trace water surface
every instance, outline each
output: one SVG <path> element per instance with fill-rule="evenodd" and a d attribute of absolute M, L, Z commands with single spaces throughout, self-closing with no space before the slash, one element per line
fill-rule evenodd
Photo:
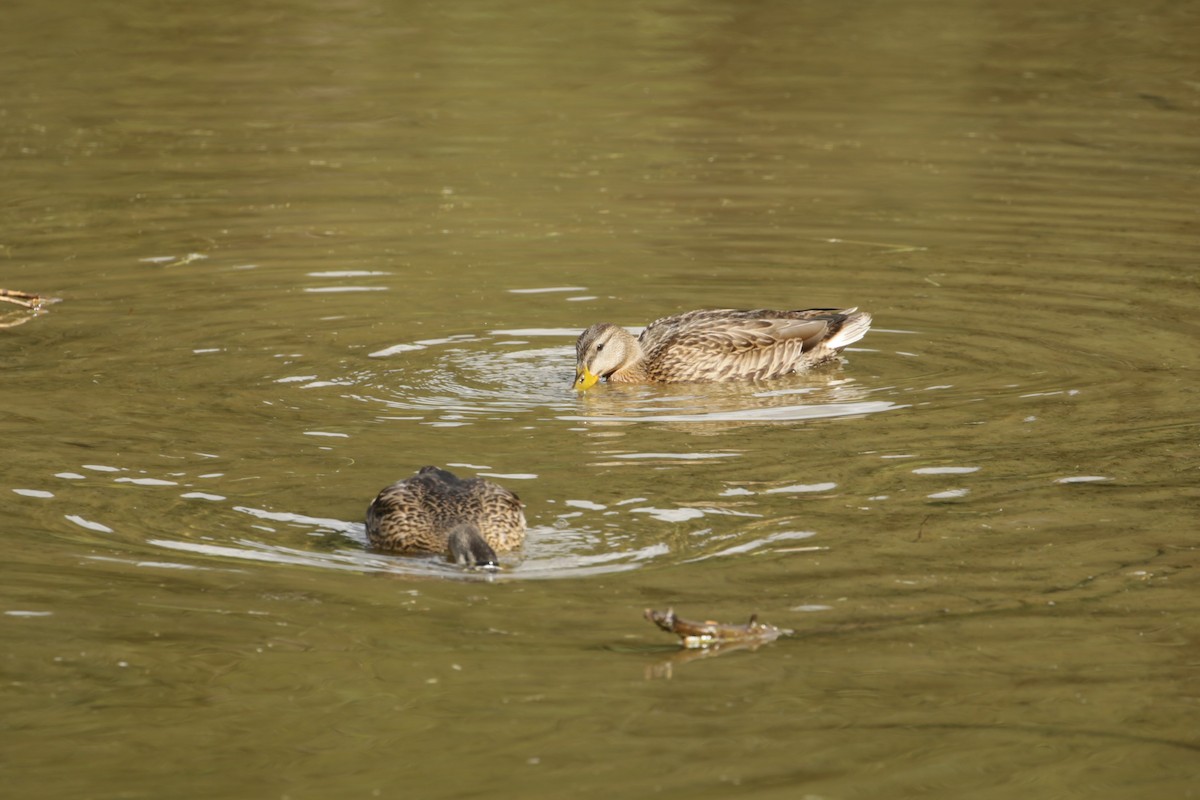
<path fill-rule="evenodd" d="M 1193 5 L 930 3 L 901 6 L 731 2 L 435 5 L 291 4 L 13 4 L 0 35 L 1 286 L 62 297 L 42 316 L 1 331 L 4 529 L 4 776 L 17 795 L 100 797 L 555 796 L 848 797 L 1187 796 L 1198 786 L 1196 715 L 1197 232 L 1200 84 Z M 596 320 L 636 326 L 690 307 L 853 306 L 872 311 L 877 325 L 837 367 L 768 384 L 571 389 L 574 335 Z M 526 546 L 494 577 L 366 550 L 361 518 L 376 490 L 428 463 L 495 479 L 521 494 L 531 528 Z M 643 608 L 673 606 L 681 615 L 741 621 L 753 613 L 799 634 L 760 649 L 696 658 L 641 620 Z"/>

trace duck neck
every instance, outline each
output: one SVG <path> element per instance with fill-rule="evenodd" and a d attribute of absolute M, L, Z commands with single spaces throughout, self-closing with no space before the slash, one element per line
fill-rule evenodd
<path fill-rule="evenodd" d="M 609 376 L 608 380 L 614 382 L 637 383 L 647 381 L 645 366 L 645 355 L 639 340 L 622 327 L 621 334 L 616 340 L 621 346 L 621 366 Z"/>
<path fill-rule="evenodd" d="M 643 362 L 640 360 L 611 374 L 608 379 L 610 382 L 623 383 L 643 383 L 648 381 L 648 377 Z"/>

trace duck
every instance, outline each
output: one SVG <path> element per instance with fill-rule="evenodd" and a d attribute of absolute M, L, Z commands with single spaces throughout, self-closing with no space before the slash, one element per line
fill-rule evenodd
<path fill-rule="evenodd" d="M 603 379 L 616 383 L 657 383 L 768 380 L 837 360 L 842 349 L 864 337 L 873 321 L 871 315 L 856 308 L 836 309 L 821 308 L 802 310 L 769 310 L 703 309 L 664 317 L 651 322 L 638 337 L 619 325 L 598 322 L 582 332 L 576 343 L 577 362 L 574 389 L 586 390 Z"/>
<path fill-rule="evenodd" d="M 462 566 L 495 568 L 500 564 L 496 553 L 518 548 L 524 540 L 526 524 L 521 501 L 515 493 L 500 485 L 482 478 L 460 478 L 451 472 L 435 466 L 424 466 L 412 477 L 396 482 L 380 491 L 366 511 L 366 533 L 371 546 L 381 550 L 409 554 L 426 553 L 444 555 L 447 560 Z"/>

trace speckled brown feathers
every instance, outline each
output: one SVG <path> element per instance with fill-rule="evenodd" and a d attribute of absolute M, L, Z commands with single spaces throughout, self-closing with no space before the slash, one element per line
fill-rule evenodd
<path fill-rule="evenodd" d="M 385 550 L 407 553 L 444 553 L 449 560 L 468 565 L 496 565 L 496 551 L 507 551 L 520 546 L 524 538 L 526 524 L 521 503 L 516 494 L 493 482 L 480 478 L 461 479 L 449 472 L 433 466 L 425 466 L 413 477 L 396 483 L 382 490 L 368 508 L 366 516 L 367 535 L 372 546 Z"/>
<path fill-rule="evenodd" d="M 669 382 L 773 379 L 836 359 L 843 348 L 862 338 L 870 327 L 871 315 L 853 308 L 780 311 L 715 309 L 692 311 L 653 321 L 636 339 L 623 328 L 607 323 L 595 324 L 582 333 L 577 343 L 577 388 L 586 388 L 601 377 L 614 382 Z"/>

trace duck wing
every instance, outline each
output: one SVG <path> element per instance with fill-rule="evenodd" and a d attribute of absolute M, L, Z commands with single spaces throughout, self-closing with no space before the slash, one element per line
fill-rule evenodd
<path fill-rule="evenodd" d="M 715 381 L 737 379 L 768 379 L 778 377 L 795 370 L 807 353 L 817 348 L 837 330 L 845 320 L 845 312 L 833 309 L 815 309 L 799 311 L 752 310 L 748 311 L 719 309 L 692 312 L 658 320 L 646 328 L 640 339 L 646 355 L 647 371 L 655 381 Z"/>

